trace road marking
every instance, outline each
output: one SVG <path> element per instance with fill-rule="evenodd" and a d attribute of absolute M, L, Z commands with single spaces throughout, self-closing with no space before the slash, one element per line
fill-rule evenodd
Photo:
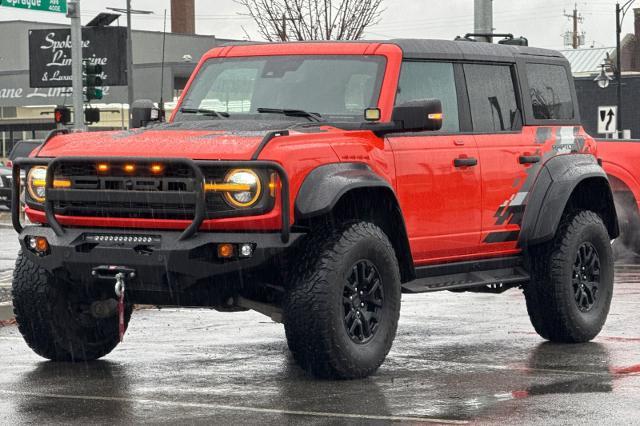
<path fill-rule="evenodd" d="M 10 271 L 6 271 L 0 272 L 0 287 L 10 287 L 12 282 L 13 276 L 13 270 L 8 270 Z"/>
<path fill-rule="evenodd" d="M 439 419 L 426 417 L 369 415 L 308 411 L 304 411 L 280 409 L 274 409 L 254 407 L 246 407 L 222 404 L 171 401 L 141 398 L 129 398 L 100 396 L 78 395 L 49 394 L 44 393 L 4 390 L 0 390 L 0 394 L 44 398 L 99 401 L 150 404 L 194 408 L 202 408 L 227 411 L 242 411 L 255 413 L 270 414 L 279 414 L 299 416 L 350 419 L 394 421 L 421 422 L 447 424 L 469 424 L 469 421 L 443 419 Z"/>

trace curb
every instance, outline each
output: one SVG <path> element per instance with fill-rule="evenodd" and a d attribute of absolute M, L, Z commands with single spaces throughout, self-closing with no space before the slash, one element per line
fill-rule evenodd
<path fill-rule="evenodd" d="M 4 321 L 9 320 L 14 318 L 13 307 L 12 302 L 3 302 L 5 303 L 0 303 L 0 321 Z"/>

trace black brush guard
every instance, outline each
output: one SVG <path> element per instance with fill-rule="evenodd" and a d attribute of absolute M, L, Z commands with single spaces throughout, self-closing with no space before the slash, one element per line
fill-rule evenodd
<path fill-rule="evenodd" d="M 106 195 L 115 199 L 121 198 L 126 201 L 132 196 L 125 191 L 113 191 L 103 190 L 93 191 L 66 189 L 57 189 L 53 187 L 54 178 L 56 169 L 64 163 L 81 162 L 129 162 L 137 164 L 161 163 L 167 165 L 175 165 L 187 167 L 192 170 L 195 182 L 194 191 L 174 193 L 170 192 L 150 192 L 145 194 L 146 200 L 158 202 L 167 202 L 175 200 L 194 205 L 195 214 L 193 220 L 180 236 L 179 240 L 184 241 L 194 236 L 199 230 L 207 216 L 206 206 L 205 177 L 200 167 L 241 168 L 262 169 L 273 170 L 278 174 L 281 185 L 280 191 L 281 211 L 281 239 L 283 243 L 288 243 L 290 238 L 290 193 L 288 176 L 286 172 L 278 163 L 267 161 L 229 161 L 225 160 L 213 161 L 201 161 L 182 158 L 105 157 L 104 157 L 62 157 L 54 159 L 34 158 L 20 158 L 15 160 L 13 164 L 12 221 L 15 230 L 19 233 L 24 229 L 20 220 L 21 171 L 36 166 L 47 166 L 44 210 L 48 224 L 58 237 L 64 235 L 65 230 L 55 217 L 54 202 L 71 200 L 89 202 L 102 200 Z"/>

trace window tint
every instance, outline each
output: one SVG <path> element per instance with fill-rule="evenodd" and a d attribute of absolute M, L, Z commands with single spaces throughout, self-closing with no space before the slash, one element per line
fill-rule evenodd
<path fill-rule="evenodd" d="M 537 119 L 553 119 L 557 120 L 574 118 L 574 108 L 570 88 L 569 77 L 565 67 L 559 65 L 539 64 L 527 64 L 527 73 L 534 116 Z"/>
<path fill-rule="evenodd" d="M 444 117 L 442 131 L 447 132 L 459 132 L 459 124 L 458 105 L 454 75 L 453 64 L 449 63 L 425 62 L 403 62 L 396 101 L 396 105 L 415 100 L 438 99 L 442 102 Z"/>
<path fill-rule="evenodd" d="M 521 117 L 517 104 L 511 67 L 506 65 L 465 64 L 465 71 L 471 110 L 474 132 L 495 132 L 517 130 L 521 127 Z"/>

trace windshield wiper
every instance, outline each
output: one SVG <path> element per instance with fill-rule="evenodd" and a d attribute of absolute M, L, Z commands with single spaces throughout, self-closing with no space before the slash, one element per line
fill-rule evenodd
<path fill-rule="evenodd" d="M 181 113 L 190 114 L 199 114 L 208 116 L 221 117 L 227 118 L 230 116 L 228 112 L 217 111 L 209 109 L 193 108 L 181 108 L 180 111 Z"/>
<path fill-rule="evenodd" d="M 264 113 L 281 114 L 286 116 L 297 117 L 302 117 L 307 118 L 311 121 L 318 122 L 325 122 L 326 120 L 322 118 L 321 114 L 313 112 L 308 112 L 303 110 L 291 109 L 265 108 L 261 107 L 256 109 L 258 113 Z"/>

